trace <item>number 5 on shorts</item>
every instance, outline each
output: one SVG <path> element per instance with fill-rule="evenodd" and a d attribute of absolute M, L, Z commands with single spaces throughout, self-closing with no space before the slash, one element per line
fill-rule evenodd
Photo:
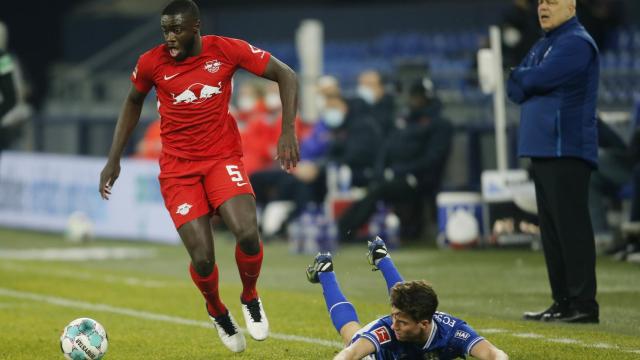
<path fill-rule="evenodd" d="M 243 186 L 247 184 L 247 182 L 243 182 L 243 177 L 241 173 L 238 169 L 238 165 L 226 165 L 226 169 L 230 177 L 231 177 L 231 181 L 235 182 L 238 187 L 239 187 Z"/>

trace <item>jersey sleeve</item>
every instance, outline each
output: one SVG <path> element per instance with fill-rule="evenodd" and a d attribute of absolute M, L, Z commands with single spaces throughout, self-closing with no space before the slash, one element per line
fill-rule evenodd
<path fill-rule="evenodd" d="M 256 47 L 243 40 L 228 38 L 228 44 L 232 47 L 234 56 L 237 66 L 238 66 L 256 75 L 261 76 L 264 72 L 271 56 L 269 52 Z"/>
<path fill-rule="evenodd" d="M 469 354 L 474 345 L 485 339 L 476 333 L 475 330 L 465 323 L 464 323 L 457 326 L 456 327 L 452 337 L 451 337 L 449 345 L 458 351 L 458 353 L 465 356 Z"/>
<path fill-rule="evenodd" d="M 132 73 L 130 78 L 133 84 L 138 91 L 142 93 L 148 93 L 154 84 L 153 81 L 153 74 L 151 60 L 148 52 L 139 57 L 137 64 Z"/>
<path fill-rule="evenodd" d="M 380 320 L 370 323 L 366 326 L 354 337 L 354 342 L 358 338 L 364 338 L 370 341 L 375 347 L 376 353 L 380 353 L 392 344 L 394 340 L 393 332 L 390 328 L 385 322 L 380 319 Z"/>

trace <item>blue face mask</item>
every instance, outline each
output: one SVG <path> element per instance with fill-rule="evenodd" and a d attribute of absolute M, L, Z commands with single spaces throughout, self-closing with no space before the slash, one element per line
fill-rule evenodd
<path fill-rule="evenodd" d="M 326 108 L 322 114 L 322 118 L 325 124 L 330 128 L 337 128 L 341 126 L 344 122 L 345 117 L 345 113 L 341 110 L 336 108 Z"/>

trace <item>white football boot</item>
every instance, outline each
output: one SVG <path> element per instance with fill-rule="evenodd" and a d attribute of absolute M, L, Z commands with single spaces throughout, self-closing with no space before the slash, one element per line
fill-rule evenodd
<path fill-rule="evenodd" d="M 257 298 L 246 304 L 242 303 L 242 310 L 247 328 L 248 331 L 252 338 L 259 341 L 265 340 L 268 336 L 269 330 L 269 323 L 267 318 L 260 298 Z"/>
<path fill-rule="evenodd" d="M 232 352 L 243 352 L 246 348 L 246 340 L 237 323 L 229 311 L 228 310 L 226 315 L 222 315 L 217 317 L 209 316 L 214 325 L 223 344 Z"/>

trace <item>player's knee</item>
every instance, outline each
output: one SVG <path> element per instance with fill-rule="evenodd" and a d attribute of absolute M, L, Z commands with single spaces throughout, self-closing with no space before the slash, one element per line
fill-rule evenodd
<path fill-rule="evenodd" d="M 260 251 L 259 242 L 259 236 L 257 226 L 252 226 L 244 227 L 235 234 L 238 245 L 243 252 L 248 255 L 252 255 L 256 254 Z"/>
<path fill-rule="evenodd" d="M 215 261 L 210 258 L 193 258 L 192 262 L 194 270 L 202 277 L 208 277 L 213 271 L 215 265 Z"/>

